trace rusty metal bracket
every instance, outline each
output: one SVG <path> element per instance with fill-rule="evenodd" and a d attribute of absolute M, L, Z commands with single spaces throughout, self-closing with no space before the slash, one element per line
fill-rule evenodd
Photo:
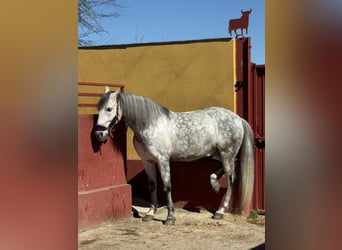
<path fill-rule="evenodd" d="M 242 81 L 236 81 L 236 84 L 234 85 L 235 89 L 235 92 L 239 91 L 244 85 L 244 82 Z"/>
<path fill-rule="evenodd" d="M 265 138 L 259 135 L 256 135 L 255 138 L 255 146 L 260 149 L 264 149 L 265 147 Z"/>

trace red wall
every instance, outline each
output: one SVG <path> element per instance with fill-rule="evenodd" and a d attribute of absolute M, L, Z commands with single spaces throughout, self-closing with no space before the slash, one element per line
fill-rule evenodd
<path fill-rule="evenodd" d="M 94 121 L 97 118 L 93 115 L 79 115 L 78 118 L 78 222 L 79 230 L 104 222 L 111 219 L 115 219 L 130 216 L 132 200 L 131 195 L 131 187 L 126 181 L 125 169 L 126 149 L 126 126 L 120 122 L 114 134 L 114 139 L 110 138 L 106 143 L 100 145 L 95 138 L 92 132 Z"/>

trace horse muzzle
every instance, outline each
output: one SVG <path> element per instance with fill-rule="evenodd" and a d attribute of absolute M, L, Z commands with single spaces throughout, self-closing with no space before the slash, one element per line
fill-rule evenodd
<path fill-rule="evenodd" d="M 103 142 L 107 140 L 108 139 L 108 135 L 109 133 L 107 128 L 103 126 L 96 126 L 95 131 L 95 135 L 98 141 Z"/>

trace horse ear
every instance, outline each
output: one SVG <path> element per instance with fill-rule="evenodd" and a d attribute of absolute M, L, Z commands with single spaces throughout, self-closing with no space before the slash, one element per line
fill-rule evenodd
<path fill-rule="evenodd" d="M 110 91 L 110 88 L 107 86 L 105 86 L 105 90 L 104 93 L 106 93 Z"/>
<path fill-rule="evenodd" d="M 120 87 L 114 92 L 117 93 L 121 93 L 121 88 Z"/>

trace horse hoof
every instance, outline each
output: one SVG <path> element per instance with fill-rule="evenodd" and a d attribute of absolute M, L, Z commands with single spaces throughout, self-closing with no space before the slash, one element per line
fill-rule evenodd
<path fill-rule="evenodd" d="M 165 222 L 164 221 L 164 225 L 174 225 L 175 223 L 175 218 L 167 218 Z"/>
<path fill-rule="evenodd" d="M 213 217 L 213 219 L 219 220 L 223 219 L 223 214 L 219 213 L 215 213 Z"/>
<path fill-rule="evenodd" d="M 149 222 L 153 220 L 154 218 L 154 216 L 152 215 L 145 215 L 142 219 L 142 221 L 147 222 Z"/>

